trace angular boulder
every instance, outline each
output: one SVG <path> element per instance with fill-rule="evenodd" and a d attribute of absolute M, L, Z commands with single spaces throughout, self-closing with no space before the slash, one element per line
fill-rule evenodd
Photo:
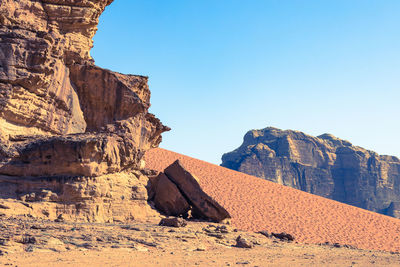
<path fill-rule="evenodd" d="M 220 222 L 231 217 L 224 207 L 223 207 L 217 202 L 207 194 L 204 191 L 195 177 L 182 166 L 178 159 L 172 164 L 165 169 L 164 172 L 167 176 L 178 188 L 182 194 L 193 208 L 192 213 L 193 216 L 211 220 L 216 222 Z"/>
<path fill-rule="evenodd" d="M 190 210 L 190 206 L 177 187 L 174 183 L 170 181 L 164 173 L 160 173 L 157 179 L 157 183 L 155 191 L 154 203 L 156 208 L 163 213 L 168 216 L 175 216 L 184 215 Z"/>

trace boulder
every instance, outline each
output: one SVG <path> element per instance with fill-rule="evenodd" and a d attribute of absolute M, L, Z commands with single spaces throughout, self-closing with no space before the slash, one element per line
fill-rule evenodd
<path fill-rule="evenodd" d="M 251 248 L 253 247 L 253 243 L 249 241 L 243 237 L 239 235 L 236 240 L 236 247 L 243 248 Z"/>
<path fill-rule="evenodd" d="M 271 236 L 279 239 L 285 241 L 294 241 L 295 238 L 290 234 L 288 234 L 284 232 L 280 233 L 271 233 Z"/>
<path fill-rule="evenodd" d="M 204 191 L 200 185 L 196 177 L 195 177 L 182 166 L 178 159 L 172 164 L 165 169 L 164 172 L 167 176 L 178 188 L 190 205 L 193 207 L 192 214 L 195 217 L 197 217 L 211 220 L 216 222 L 220 222 L 226 219 L 231 217 L 227 211 L 217 202 L 207 194 Z"/>
<path fill-rule="evenodd" d="M 190 210 L 190 206 L 186 200 L 182 195 L 176 185 L 168 179 L 168 178 L 164 173 L 160 173 L 158 177 L 158 181 L 155 192 L 154 202 L 157 209 L 163 213 L 168 216 L 174 216 L 185 215 Z"/>
<path fill-rule="evenodd" d="M 165 218 L 161 219 L 160 223 L 159 224 L 160 226 L 177 227 L 184 227 L 188 224 L 187 223 L 183 218 L 172 217 L 174 218 Z"/>

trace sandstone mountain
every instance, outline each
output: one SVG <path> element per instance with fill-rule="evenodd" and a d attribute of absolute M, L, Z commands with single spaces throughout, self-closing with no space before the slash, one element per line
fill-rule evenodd
<path fill-rule="evenodd" d="M 148 112 L 150 105 L 150 94 L 147 77 L 121 74 L 97 67 L 89 54 L 100 15 L 113 0 L 34 0 L 1 0 L 0 15 L 0 198 L 21 200 L 32 216 L 44 216 L 55 218 L 63 214 L 64 218 L 91 221 L 124 221 L 157 214 L 147 203 L 147 186 L 148 178 L 139 171 L 143 164 L 142 157 L 148 149 L 158 146 L 161 140 L 161 133 L 170 129 Z"/>
<path fill-rule="evenodd" d="M 335 137 L 329 134 L 324 134 L 317 137 L 313 137 L 298 131 L 284 130 L 269 127 L 264 129 L 249 131 L 244 137 L 243 144 L 235 150 L 222 156 L 222 166 L 324 197 L 369 210 L 395 217 L 400 218 L 400 160 L 393 156 L 385 156 L 353 145 L 349 142 Z"/>

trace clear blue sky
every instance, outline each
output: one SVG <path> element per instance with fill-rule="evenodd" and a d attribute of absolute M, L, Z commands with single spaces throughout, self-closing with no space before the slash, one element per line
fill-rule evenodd
<path fill-rule="evenodd" d="M 123 73 L 138 74 L 148 76 L 152 97 L 151 111 L 173 130 L 163 135 L 161 147 L 218 164 L 222 154 L 238 148 L 246 131 L 272 126 L 284 129 L 296 129 L 312 135 L 329 133 L 382 154 L 400 155 L 400 0 L 336 0 L 332 1 L 310 0 L 168 0 L 115 0 L 100 18 L 99 30 L 96 35 L 92 55 L 99 66 Z"/>

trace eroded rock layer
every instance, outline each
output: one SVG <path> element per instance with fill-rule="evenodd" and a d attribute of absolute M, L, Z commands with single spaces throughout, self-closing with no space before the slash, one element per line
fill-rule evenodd
<path fill-rule="evenodd" d="M 317 137 L 312 137 L 301 132 L 288 130 L 285 131 L 270 127 L 260 130 L 252 130 L 245 135 L 243 144 L 237 149 L 232 152 L 224 154 L 222 158 L 222 166 L 239 171 L 314 194 L 373 211 L 400 218 L 399 214 L 400 188 L 400 160 L 392 156 L 381 156 L 374 152 L 353 145 L 347 141 L 339 139 L 329 134 L 324 134 Z"/>
<path fill-rule="evenodd" d="M 93 222 L 106 222 L 110 223 L 121 222 L 130 222 L 136 220 L 158 222 L 160 217 L 158 212 L 147 204 L 148 196 L 146 188 L 148 180 L 146 176 L 136 171 L 132 171 L 105 175 L 97 177 L 60 177 L 30 178 L 23 179 L 7 176 L 0 176 L 0 198 L 4 204 L 13 207 L 2 211 L 7 215 L 12 216 L 24 214 L 30 217 L 54 220 L 78 221 Z"/>
<path fill-rule="evenodd" d="M 161 133 L 168 130 L 156 117 L 148 112 L 150 105 L 150 93 L 147 77 L 121 74 L 97 67 L 90 55 L 90 50 L 93 45 L 92 39 L 97 29 L 99 17 L 111 0 L 1 0 L 0 12 L 0 175 L 9 178 L 0 180 L 0 189 L 14 179 L 21 185 L 10 189 L 19 191 L 25 180 L 28 185 L 33 177 L 58 180 L 66 178 L 81 177 L 79 181 L 86 184 L 84 177 L 96 177 L 140 169 L 144 153 L 150 148 L 157 147 L 161 140 Z M 99 179 L 97 187 L 107 187 L 107 181 Z M 43 183 L 42 190 L 48 190 L 47 185 Z M 62 203 L 64 198 L 58 198 L 57 203 Z"/>
<path fill-rule="evenodd" d="M 159 144 L 161 133 L 167 129 L 152 115 L 148 113 L 150 102 L 150 94 L 146 77 L 120 74 L 94 66 L 89 53 L 100 15 L 111 0 L 92 0 L 82 1 L 66 0 L 24 1 L 3 0 L 0 9 L 0 120 L 2 140 L 2 157 L 0 165 L 0 173 L 13 176 L 76 175 L 94 176 L 119 171 L 128 167 L 138 167 L 141 158 L 146 150 Z"/>

